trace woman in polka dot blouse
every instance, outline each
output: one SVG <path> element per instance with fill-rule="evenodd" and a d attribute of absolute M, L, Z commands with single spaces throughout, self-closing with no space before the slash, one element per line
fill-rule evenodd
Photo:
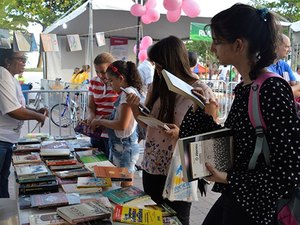
<path fill-rule="evenodd" d="M 210 26 L 213 40 L 211 48 L 222 65 L 233 65 L 241 73 L 243 81 L 235 88 L 235 99 L 224 126 L 235 130 L 235 156 L 233 168 L 227 172 L 221 172 L 210 165 L 206 165 L 212 174 L 207 180 L 215 182 L 213 190 L 223 193 L 213 206 L 202 225 L 276 225 L 276 204 L 278 200 L 299 184 L 300 172 L 300 122 L 296 114 L 292 92 L 288 83 L 279 77 L 274 77 L 266 80 L 260 89 L 260 105 L 263 118 L 267 126 L 266 135 L 270 150 L 270 166 L 266 165 L 262 154 L 258 159 L 254 170 L 248 170 L 249 161 L 254 151 L 256 138 L 255 131 L 250 121 L 248 113 L 248 101 L 251 83 L 259 76 L 263 76 L 267 72 L 266 67 L 272 63 L 276 56 L 275 52 L 279 28 L 273 15 L 266 9 L 256 9 L 247 5 L 237 4 L 221 12 L 212 18 Z M 180 136 L 182 137 L 222 128 L 199 108 L 189 110 L 185 116 L 180 128 Z"/>

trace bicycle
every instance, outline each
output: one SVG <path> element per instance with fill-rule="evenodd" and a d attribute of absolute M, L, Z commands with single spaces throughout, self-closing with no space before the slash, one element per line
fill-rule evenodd
<path fill-rule="evenodd" d="M 50 111 L 50 116 L 51 120 L 56 126 L 64 128 L 68 127 L 73 124 L 73 128 L 77 125 L 78 121 L 79 121 L 79 117 L 82 117 L 80 119 L 84 119 L 85 113 L 85 107 L 80 107 L 70 96 L 70 92 L 67 92 L 66 99 L 65 103 L 60 103 L 53 106 Z M 64 88 L 66 91 L 69 87 L 69 85 Z M 82 110 L 83 113 L 79 116 L 81 110 Z"/>

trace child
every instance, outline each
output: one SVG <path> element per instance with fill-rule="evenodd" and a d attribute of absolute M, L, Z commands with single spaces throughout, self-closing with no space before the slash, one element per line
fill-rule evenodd
<path fill-rule="evenodd" d="M 142 81 L 135 65 L 133 62 L 115 61 L 107 68 L 107 76 L 112 87 L 116 92 L 120 92 L 120 95 L 114 105 L 114 109 L 111 116 L 111 120 L 102 118 L 98 119 L 94 119 L 91 123 L 92 128 L 103 126 L 109 128 L 109 138 L 113 163 L 119 167 L 127 167 L 132 174 L 139 156 L 139 148 L 137 132 L 136 133 L 137 122 L 134 117 L 131 109 L 126 100 L 126 93 L 120 89 L 124 88 L 127 93 L 133 93 L 140 96 L 140 92 L 142 87 Z M 132 184 L 124 182 L 122 184 L 125 186 Z"/>

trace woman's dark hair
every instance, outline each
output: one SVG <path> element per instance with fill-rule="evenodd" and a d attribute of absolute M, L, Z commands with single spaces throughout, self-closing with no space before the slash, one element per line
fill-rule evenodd
<path fill-rule="evenodd" d="M 192 67 L 196 66 L 197 62 L 198 56 L 196 52 L 188 51 L 188 54 L 190 67 Z"/>
<path fill-rule="evenodd" d="M 180 78 L 192 79 L 190 69 L 187 49 L 182 41 L 178 38 L 174 36 L 169 36 L 152 45 L 148 51 L 148 56 L 149 60 L 154 62 L 160 65 L 164 69 L 168 71 L 177 76 L 180 75 Z M 147 102 L 147 106 L 150 110 L 159 97 L 161 105 L 159 112 L 158 119 L 164 122 L 169 123 L 174 123 L 174 114 L 175 102 L 176 94 L 170 91 L 169 90 L 166 83 L 162 77 L 155 71 L 152 86 L 152 90 Z"/>
<path fill-rule="evenodd" d="M 216 39 L 223 39 L 231 43 L 235 42 L 236 39 L 245 39 L 249 42 L 248 56 L 252 63 L 251 67 L 250 76 L 251 80 L 255 80 L 260 70 L 272 64 L 276 58 L 276 51 L 280 30 L 280 26 L 274 15 L 265 8 L 263 9 L 256 9 L 252 6 L 241 4 L 235 4 L 230 8 L 219 13 L 212 18 L 210 26 L 212 33 Z"/>
<path fill-rule="evenodd" d="M 5 60 L 8 59 L 12 59 L 14 55 L 15 52 L 14 52 L 12 48 L 10 49 L 6 49 L 0 48 L 0 66 L 5 67 L 6 69 L 7 64 Z"/>
<path fill-rule="evenodd" d="M 136 88 L 141 94 L 142 85 L 142 81 L 137 69 L 137 68 L 134 62 L 118 60 L 114 62 L 110 64 L 110 65 L 107 69 L 107 73 L 113 76 L 118 77 L 122 74 L 125 78 L 128 85 L 133 87 Z"/>

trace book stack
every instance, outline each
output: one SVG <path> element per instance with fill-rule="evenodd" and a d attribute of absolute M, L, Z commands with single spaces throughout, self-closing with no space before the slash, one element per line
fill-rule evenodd
<path fill-rule="evenodd" d="M 178 146 L 182 165 L 184 181 L 189 181 L 211 175 L 209 171 L 206 168 L 205 163 L 210 163 L 217 169 L 221 171 L 225 171 L 231 168 L 233 161 L 233 131 L 229 129 L 226 128 L 193 136 L 182 138 L 178 140 Z"/>
<path fill-rule="evenodd" d="M 41 146 L 41 144 L 39 143 L 35 144 L 17 144 L 15 149 L 13 150 L 13 154 L 16 155 L 22 155 L 29 154 L 33 152 L 40 152 Z"/>
<path fill-rule="evenodd" d="M 30 215 L 29 219 L 30 225 L 66 225 L 72 225 L 60 217 L 58 215 L 56 212 L 52 212 L 50 213 L 45 213 Z"/>

